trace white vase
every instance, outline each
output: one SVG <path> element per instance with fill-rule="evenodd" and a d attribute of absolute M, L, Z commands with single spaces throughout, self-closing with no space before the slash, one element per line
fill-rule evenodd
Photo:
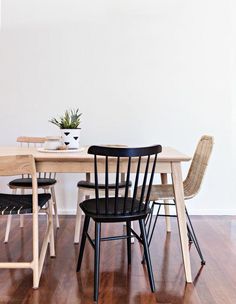
<path fill-rule="evenodd" d="M 61 135 L 63 143 L 69 148 L 67 149 L 78 149 L 79 147 L 80 137 L 80 133 L 81 129 L 79 128 L 77 129 L 61 129 Z"/>

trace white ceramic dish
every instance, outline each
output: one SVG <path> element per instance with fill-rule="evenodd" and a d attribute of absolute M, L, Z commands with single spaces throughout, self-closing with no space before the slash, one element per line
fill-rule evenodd
<path fill-rule="evenodd" d="M 54 150 L 50 149 L 40 148 L 36 149 L 40 152 L 47 153 L 70 153 L 81 152 L 85 150 L 85 148 L 83 147 L 76 149 L 59 150 Z"/>

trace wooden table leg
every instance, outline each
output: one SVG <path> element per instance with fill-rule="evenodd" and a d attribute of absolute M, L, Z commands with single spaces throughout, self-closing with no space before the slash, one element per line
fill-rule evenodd
<path fill-rule="evenodd" d="M 86 173 L 86 181 L 89 182 L 91 181 L 91 174 L 90 173 Z M 87 195 L 85 197 L 86 200 L 90 199 L 90 197 L 91 196 Z"/>
<path fill-rule="evenodd" d="M 182 252 L 185 271 L 186 279 L 187 282 L 190 283 L 192 282 L 191 269 L 189 251 L 188 243 L 187 230 L 186 222 L 185 205 L 184 199 L 183 182 L 182 177 L 181 164 L 178 162 L 174 162 L 171 164 L 172 170 L 172 177 L 174 189 L 176 208 L 179 231 L 181 246 Z"/>
<path fill-rule="evenodd" d="M 165 212 L 166 218 L 165 216 L 166 224 L 166 230 L 167 232 L 171 232 L 171 226 L 170 217 L 167 215 L 170 215 L 170 206 L 168 205 L 164 205 Z M 168 183 L 167 178 L 167 173 L 161 173 L 161 180 L 162 184 L 166 184 Z M 164 203 L 167 204 L 170 202 L 168 200 L 164 200 Z"/>
<path fill-rule="evenodd" d="M 125 173 L 121 173 L 121 182 L 125 182 L 126 181 L 125 178 Z M 135 239 L 133 236 L 131 239 L 131 244 L 134 244 L 135 240 Z M 134 229 L 134 223 L 132 220 L 131 224 L 131 228 Z M 129 190 L 129 196 L 131 196 L 131 195 L 130 191 L 132 190 Z M 124 226 L 126 226 L 126 223 L 124 223 Z M 131 235 L 133 235 L 132 232 Z"/>

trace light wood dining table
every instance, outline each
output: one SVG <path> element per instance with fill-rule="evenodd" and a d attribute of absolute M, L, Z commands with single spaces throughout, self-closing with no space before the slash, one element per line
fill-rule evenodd
<path fill-rule="evenodd" d="M 192 282 L 191 268 L 190 261 L 187 232 L 185 208 L 181 163 L 189 161 L 192 158 L 170 147 L 163 147 L 162 153 L 158 154 L 158 161 L 156 167 L 156 172 L 161 174 L 162 183 L 167 183 L 167 174 L 171 175 L 174 190 L 177 216 L 182 253 L 186 279 L 188 283 Z M 75 173 L 85 173 L 88 175 L 94 172 L 94 160 L 92 155 L 87 154 L 87 149 L 85 148 L 77 152 L 63 152 L 56 151 L 52 153 L 39 151 L 35 148 L 10 147 L 0 146 L 0 156 L 13 155 L 23 155 L 30 154 L 34 156 L 36 163 L 36 168 L 37 172 Z M 97 169 L 103 174 L 103 166 Z M 167 230 L 169 229 L 169 225 L 167 221 Z M 115 165 L 114 170 L 115 172 Z"/>

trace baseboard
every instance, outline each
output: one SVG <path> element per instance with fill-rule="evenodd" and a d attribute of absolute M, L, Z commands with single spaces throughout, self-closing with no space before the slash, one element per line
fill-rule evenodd
<path fill-rule="evenodd" d="M 188 213 L 191 215 L 236 215 L 236 209 L 201 209 L 191 208 L 189 205 L 188 209 Z M 170 209 L 170 214 L 175 214 L 175 207 L 171 206 Z M 157 209 L 155 207 L 154 214 L 158 213 L 157 212 Z M 162 214 L 164 211 L 163 206 L 162 208 Z"/>
<path fill-rule="evenodd" d="M 58 209 L 58 214 L 61 215 L 75 215 L 76 213 L 76 209 Z"/>
<path fill-rule="evenodd" d="M 236 209 L 192 209 L 188 208 L 188 211 L 190 215 L 236 215 Z"/>

